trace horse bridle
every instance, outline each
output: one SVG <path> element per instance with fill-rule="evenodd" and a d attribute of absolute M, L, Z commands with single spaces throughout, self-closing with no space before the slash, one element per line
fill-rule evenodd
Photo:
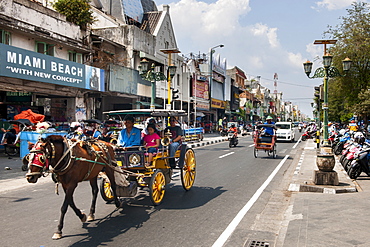
<path fill-rule="evenodd" d="M 36 166 L 42 169 L 38 172 L 29 172 L 25 175 L 27 176 L 38 175 L 46 176 L 44 175 L 49 169 L 49 165 L 51 161 L 51 159 L 55 158 L 55 149 L 54 144 L 50 142 L 52 150 L 51 154 L 51 156 L 49 151 L 46 147 L 46 152 L 45 152 L 41 149 L 41 145 L 45 142 L 40 142 L 40 140 L 38 140 L 36 144 L 34 146 L 30 151 L 30 153 L 26 156 L 26 160 L 28 160 L 28 167 L 32 166 Z M 38 164 L 34 163 L 34 160 L 37 158 L 40 164 Z M 41 154 L 39 155 L 36 154 Z"/>

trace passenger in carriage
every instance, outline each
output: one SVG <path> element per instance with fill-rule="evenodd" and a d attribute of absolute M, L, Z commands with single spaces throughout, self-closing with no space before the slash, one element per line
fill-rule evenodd
<path fill-rule="evenodd" d="M 158 150 L 158 148 L 160 144 L 160 137 L 156 132 L 156 128 L 154 124 L 148 124 L 147 129 L 147 135 L 145 135 L 143 139 L 146 150 L 146 151 L 148 154 L 148 164 L 147 162 L 146 166 L 152 165 L 151 164 L 153 157 Z"/>
<path fill-rule="evenodd" d="M 124 123 L 126 127 L 126 128 L 120 131 L 117 142 L 117 145 L 121 147 L 125 150 L 130 147 L 135 146 L 140 146 L 141 144 L 141 132 L 139 128 L 134 127 L 134 118 L 131 116 L 127 116 L 125 119 Z"/>
<path fill-rule="evenodd" d="M 177 121 L 175 117 L 171 116 L 170 119 L 170 126 L 169 126 L 165 129 L 164 134 L 170 131 L 171 135 L 171 138 L 169 146 L 169 155 L 170 157 L 174 157 L 177 150 L 181 143 L 181 139 L 183 135 L 183 131 L 179 125 L 177 125 Z M 175 168 L 176 164 L 175 163 L 175 158 L 170 158 L 169 161 L 171 168 Z"/>

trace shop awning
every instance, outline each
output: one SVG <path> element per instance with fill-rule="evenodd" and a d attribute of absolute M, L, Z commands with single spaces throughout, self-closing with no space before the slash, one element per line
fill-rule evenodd
<path fill-rule="evenodd" d="M 140 104 L 144 106 L 149 106 L 152 104 L 149 102 L 136 101 L 135 104 Z M 162 107 L 164 106 L 154 103 L 154 106 L 158 107 Z"/>

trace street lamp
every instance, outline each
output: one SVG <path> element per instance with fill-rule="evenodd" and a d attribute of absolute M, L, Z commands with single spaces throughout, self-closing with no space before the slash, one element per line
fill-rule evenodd
<path fill-rule="evenodd" d="M 213 53 L 215 52 L 214 48 L 215 49 L 219 47 L 221 48 L 225 46 L 222 44 L 219 45 L 215 46 L 211 48 L 210 47 L 209 56 L 209 74 L 210 72 L 209 79 L 209 93 L 210 109 L 211 111 L 212 105 L 212 100 L 211 93 L 212 87 L 213 65 Z"/>
<path fill-rule="evenodd" d="M 315 78 L 323 78 L 324 82 L 324 102 L 322 108 L 324 112 L 323 118 L 324 124 L 323 139 L 324 137 L 324 146 L 328 145 L 328 79 L 340 76 L 345 76 L 340 74 L 339 70 L 333 66 L 331 66 L 332 60 L 333 57 L 327 52 L 326 47 L 327 44 L 335 44 L 337 40 L 315 40 L 314 44 L 324 44 L 323 67 L 320 67 L 315 70 L 314 75 L 310 77 L 311 72 L 313 63 L 309 61 L 303 62 L 305 72 L 308 78 L 312 79 Z M 346 72 L 350 69 L 352 61 L 348 57 L 342 61 L 343 63 L 343 71 Z"/>
<path fill-rule="evenodd" d="M 181 52 L 177 49 L 179 48 L 171 48 L 169 49 L 161 49 L 160 51 L 164 53 L 164 54 L 168 54 L 168 69 L 167 73 L 168 93 L 168 97 L 167 108 L 171 108 L 171 93 L 172 95 L 171 88 L 171 82 L 173 77 L 176 73 L 176 69 L 177 67 L 172 64 L 172 54 L 175 53 L 179 53 Z"/>
<path fill-rule="evenodd" d="M 141 64 L 139 67 L 140 71 L 140 75 L 142 78 L 151 82 L 151 98 L 150 109 L 155 109 L 156 88 L 156 81 L 162 81 L 167 79 L 165 75 L 161 72 L 156 72 L 155 69 L 155 63 L 152 63 L 150 71 L 148 68 L 149 68 L 149 60 L 148 62 L 145 58 L 139 63 Z"/>

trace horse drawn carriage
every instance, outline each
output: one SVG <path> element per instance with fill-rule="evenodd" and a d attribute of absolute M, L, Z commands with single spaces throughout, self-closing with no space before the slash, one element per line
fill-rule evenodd
<path fill-rule="evenodd" d="M 40 177 L 50 173 L 54 174 L 61 185 L 65 193 L 64 201 L 62 205 L 58 227 L 52 238 L 57 239 L 62 238 L 62 230 L 64 223 L 64 218 L 69 205 L 82 222 L 94 220 L 95 208 L 98 192 L 98 178 L 101 173 L 101 193 L 105 201 L 115 201 L 116 207 L 121 207 L 122 203 L 118 198 L 123 197 L 136 197 L 138 187 L 149 187 L 150 199 L 154 205 L 160 204 L 164 198 L 166 186 L 171 180 L 171 174 L 173 170 L 169 164 L 169 159 L 175 159 L 176 163 L 175 169 L 180 169 L 182 185 L 186 191 L 191 189 L 195 180 L 196 170 L 195 154 L 193 150 L 187 147 L 186 143 L 182 143 L 173 157 L 169 157 L 169 135 L 161 139 L 162 144 L 149 167 L 146 163 L 147 154 L 144 148 L 140 146 L 125 150 L 115 149 L 113 144 L 92 138 L 87 140 L 69 139 L 59 135 L 51 135 L 44 138 L 40 138 L 23 161 L 28 164 L 28 171 L 26 175 L 28 183 L 36 183 Z M 90 181 L 93 198 L 88 216 L 75 206 L 73 195 L 78 183 L 83 181 Z M 107 112 L 108 115 L 118 117 L 122 121 L 126 115 L 144 114 L 154 117 L 162 117 L 163 130 L 165 126 L 165 118 L 185 115 L 185 111 L 149 110 L 138 110 L 134 111 L 115 111 Z M 123 186 L 118 186 L 122 180 Z"/>
<path fill-rule="evenodd" d="M 258 156 L 258 152 L 259 150 L 263 150 L 268 153 L 266 155 L 271 156 L 275 159 L 277 157 L 276 150 L 276 136 L 275 125 L 271 124 L 260 124 L 255 126 L 255 129 L 253 137 L 254 143 L 254 157 L 257 158 Z M 274 133 L 273 135 L 269 135 L 265 133 L 265 132 L 267 128 L 272 128 Z"/>
<path fill-rule="evenodd" d="M 164 199 L 166 184 L 170 183 L 173 169 L 170 166 L 169 159 L 174 158 L 176 162 L 176 169 L 180 170 L 182 186 L 186 191 L 190 190 L 194 183 L 196 172 L 196 165 L 194 151 L 190 148 L 188 148 L 186 143 L 183 141 L 173 157 L 169 157 L 169 136 L 164 132 L 164 136 L 161 140 L 161 144 L 150 165 L 146 165 L 148 158 L 148 154 L 142 146 L 135 146 L 123 151 L 118 149 L 115 152 L 115 157 L 119 166 L 128 177 L 130 190 L 117 188 L 117 196 L 128 197 L 135 196 L 138 187 L 149 187 L 149 194 L 151 202 L 155 205 L 159 205 Z M 165 130 L 165 119 L 172 116 L 176 117 L 185 116 L 185 111 L 179 110 L 162 110 L 158 109 L 154 110 L 142 109 L 137 110 L 127 110 L 104 112 L 111 117 L 119 117 L 122 121 L 126 115 L 135 115 L 144 114 L 148 116 L 161 118 L 162 130 Z M 114 199 L 109 179 L 103 175 L 101 186 L 101 194 L 104 200 L 108 202 Z"/>

